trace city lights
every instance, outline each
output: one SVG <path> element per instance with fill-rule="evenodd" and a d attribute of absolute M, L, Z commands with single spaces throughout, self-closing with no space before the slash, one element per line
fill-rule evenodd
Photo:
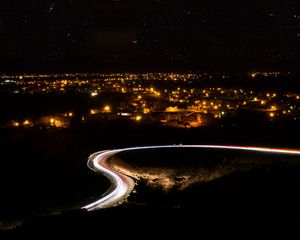
<path fill-rule="evenodd" d="M 148 116 L 142 117 L 153 121 L 162 123 L 165 125 L 175 127 L 172 122 L 178 122 L 177 127 L 183 127 L 216 124 L 226 111 L 226 115 L 235 117 L 239 110 L 249 110 L 254 115 L 268 111 L 272 111 L 266 121 L 277 116 L 283 116 L 286 118 L 295 118 L 295 114 L 300 114 L 300 108 L 299 104 L 300 94 L 296 92 L 283 92 L 267 91 L 229 87 L 204 87 L 200 84 L 196 88 L 195 81 L 201 83 L 203 76 L 210 80 L 212 76 L 208 74 L 185 74 L 165 73 L 129 74 L 131 73 L 101 74 L 87 74 L 67 73 L 69 74 L 42 75 L 0 76 L 0 87 L 13 84 L 14 88 L 12 92 L 19 92 L 19 94 L 45 94 L 60 93 L 63 84 L 63 93 L 70 93 L 87 94 L 93 97 L 97 96 L 101 99 L 102 94 L 112 94 L 120 97 L 123 100 L 114 106 L 114 112 L 109 104 L 105 105 L 94 102 L 92 107 L 87 107 L 87 114 L 78 113 L 77 110 L 67 111 L 63 113 L 59 112 L 54 113 L 55 118 L 48 120 L 48 125 L 55 126 L 61 126 L 61 123 L 68 121 L 60 117 L 72 118 L 76 115 L 81 115 L 82 123 L 88 124 L 91 121 L 110 120 L 127 118 L 121 113 L 126 113 L 133 116 L 142 113 Z M 29 122 L 21 119 L 11 119 L 11 123 L 7 125 L 16 127 L 16 122 L 22 122 L 22 126 L 32 127 L 40 125 L 39 116 L 35 121 L 32 115 L 27 117 L 33 120 Z M 254 76 L 269 75 L 272 73 L 260 73 L 256 72 Z M 141 121 L 141 117 L 133 117 L 137 122 Z"/>

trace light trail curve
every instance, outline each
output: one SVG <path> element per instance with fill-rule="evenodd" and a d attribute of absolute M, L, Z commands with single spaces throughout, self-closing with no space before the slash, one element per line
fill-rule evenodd
<path fill-rule="evenodd" d="M 113 207 L 118 205 L 124 201 L 127 198 L 134 188 L 135 184 L 133 180 L 129 177 L 112 169 L 108 164 L 109 158 L 120 152 L 151 149 L 176 148 L 199 148 L 218 149 L 241 150 L 263 152 L 268 153 L 285 154 L 300 155 L 300 150 L 283 149 L 271 148 L 255 147 L 243 146 L 234 146 L 212 145 L 165 145 L 161 146 L 154 146 L 136 147 L 120 149 L 112 150 L 107 150 L 95 153 L 90 156 L 88 162 L 88 167 L 94 171 L 102 174 L 106 176 L 111 182 L 111 186 L 107 192 L 98 200 L 81 208 L 90 211 L 99 209 Z"/>

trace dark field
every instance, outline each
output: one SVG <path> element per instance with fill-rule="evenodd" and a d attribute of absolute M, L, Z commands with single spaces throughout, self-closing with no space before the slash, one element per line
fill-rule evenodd
<path fill-rule="evenodd" d="M 299 200 L 300 178 L 300 157 L 294 155 L 254 152 L 242 150 L 172 148 L 168 149 L 143 150 L 119 153 L 116 159 L 111 160 L 112 166 L 117 169 L 129 169 L 132 177 L 138 178 L 137 194 L 132 194 L 129 200 L 129 205 L 138 205 L 190 209 L 206 211 L 225 211 L 229 214 L 240 211 L 249 212 L 260 210 L 273 210 L 277 212 L 283 212 L 292 206 L 295 217 L 300 211 L 298 204 Z M 127 165 L 122 166 L 124 160 Z"/>
<path fill-rule="evenodd" d="M 122 156 L 126 161 L 131 162 L 142 168 L 149 165 L 162 167 L 180 169 L 184 160 L 187 167 L 193 169 L 200 164 L 209 180 L 194 183 L 182 191 L 175 187 L 167 190 L 149 187 L 147 181 L 141 180 L 136 188 L 137 192 L 131 195 L 126 204 L 115 209 L 109 209 L 92 213 L 86 213 L 77 209 L 104 193 L 109 185 L 107 180 L 91 171 L 85 166 L 89 155 L 99 150 L 133 146 L 171 144 L 216 144 L 262 146 L 300 148 L 299 144 L 296 140 L 300 130 L 294 126 L 288 127 L 277 126 L 248 128 L 223 128 L 175 129 L 146 125 L 138 125 L 127 122 L 113 121 L 105 124 L 85 125 L 76 126 L 66 129 L 22 129 L 24 130 L 1 129 L 1 145 L 2 151 L 1 164 L 2 200 L 1 209 L 1 220 L 3 229 L 26 220 L 21 227 L 0 233 L 5 237 L 30 238 L 44 236 L 44 234 L 54 237 L 60 231 L 68 235 L 74 233 L 97 233 L 103 229 L 114 232 L 115 224 L 126 232 L 132 226 L 149 231 L 155 236 L 161 228 L 167 235 L 170 228 L 175 228 L 172 234 L 195 234 L 201 227 L 203 234 L 213 233 L 222 236 L 240 235 L 247 231 L 254 235 L 261 229 L 268 235 L 268 229 L 275 226 L 283 236 L 291 232 L 286 230 L 299 222 L 299 202 L 298 191 L 300 182 L 299 165 L 294 165 L 284 157 L 256 155 L 244 155 L 242 151 L 238 153 L 226 152 L 204 153 L 199 157 L 200 152 L 177 152 L 173 154 L 156 152 Z M 175 177 L 178 187 L 183 180 L 183 177 Z M 229 169 L 228 174 L 223 174 L 222 169 Z M 288 159 L 297 162 L 296 158 L 290 156 Z M 214 228 L 223 229 L 219 231 L 209 230 Z M 214 173 L 218 173 L 218 177 L 213 179 Z M 121 230 L 116 235 L 121 236 Z"/>
<path fill-rule="evenodd" d="M 89 108 L 101 106 L 109 103 L 113 106 L 119 103 L 128 97 L 126 96 L 114 93 L 102 93 L 100 97 L 95 98 L 91 98 L 90 94 L 82 93 L 66 93 L 68 94 L 53 93 L 45 95 L 46 94 L 23 94 L 15 95 L 4 93 L 5 94 L 0 93 L 0 101 L 7 104 L 0 104 L 0 109 L 2 116 L 0 123 L 4 123 L 9 120 L 14 119 L 36 117 L 73 111 L 78 115 L 83 115 L 89 113 Z"/>

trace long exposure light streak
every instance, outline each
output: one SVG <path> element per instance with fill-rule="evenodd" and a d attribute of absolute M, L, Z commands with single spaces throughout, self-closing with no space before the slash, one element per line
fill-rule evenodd
<path fill-rule="evenodd" d="M 217 149 L 240 150 L 261 152 L 279 154 L 283 154 L 300 155 L 300 150 L 285 149 L 271 148 L 255 147 L 245 146 L 234 146 L 212 145 L 164 145 L 162 146 L 154 146 L 134 147 L 121 149 L 109 150 L 98 152 L 90 156 L 88 163 L 89 168 L 104 175 L 109 178 L 111 182 L 111 186 L 109 190 L 105 193 L 103 197 L 98 200 L 83 207 L 85 209 L 89 211 L 116 206 L 121 203 L 131 193 L 134 188 L 134 181 L 129 177 L 112 169 L 107 163 L 108 163 L 109 158 L 120 152 L 152 149 L 175 148 L 198 148 Z"/>

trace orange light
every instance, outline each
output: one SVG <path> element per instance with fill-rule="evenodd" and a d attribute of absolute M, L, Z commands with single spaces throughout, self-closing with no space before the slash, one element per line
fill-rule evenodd
<path fill-rule="evenodd" d="M 150 109 L 146 108 L 144 108 L 143 112 L 145 113 L 143 114 L 148 114 L 150 111 Z"/>
<path fill-rule="evenodd" d="M 138 115 L 138 117 L 137 115 L 135 120 L 139 122 L 140 121 L 142 120 L 142 116 Z"/>
<path fill-rule="evenodd" d="M 111 110 L 110 105 L 109 107 L 108 105 L 104 107 L 104 111 L 106 112 L 110 112 Z"/>
<path fill-rule="evenodd" d="M 273 110 L 276 110 L 277 109 L 276 106 L 271 106 L 272 111 Z"/>

